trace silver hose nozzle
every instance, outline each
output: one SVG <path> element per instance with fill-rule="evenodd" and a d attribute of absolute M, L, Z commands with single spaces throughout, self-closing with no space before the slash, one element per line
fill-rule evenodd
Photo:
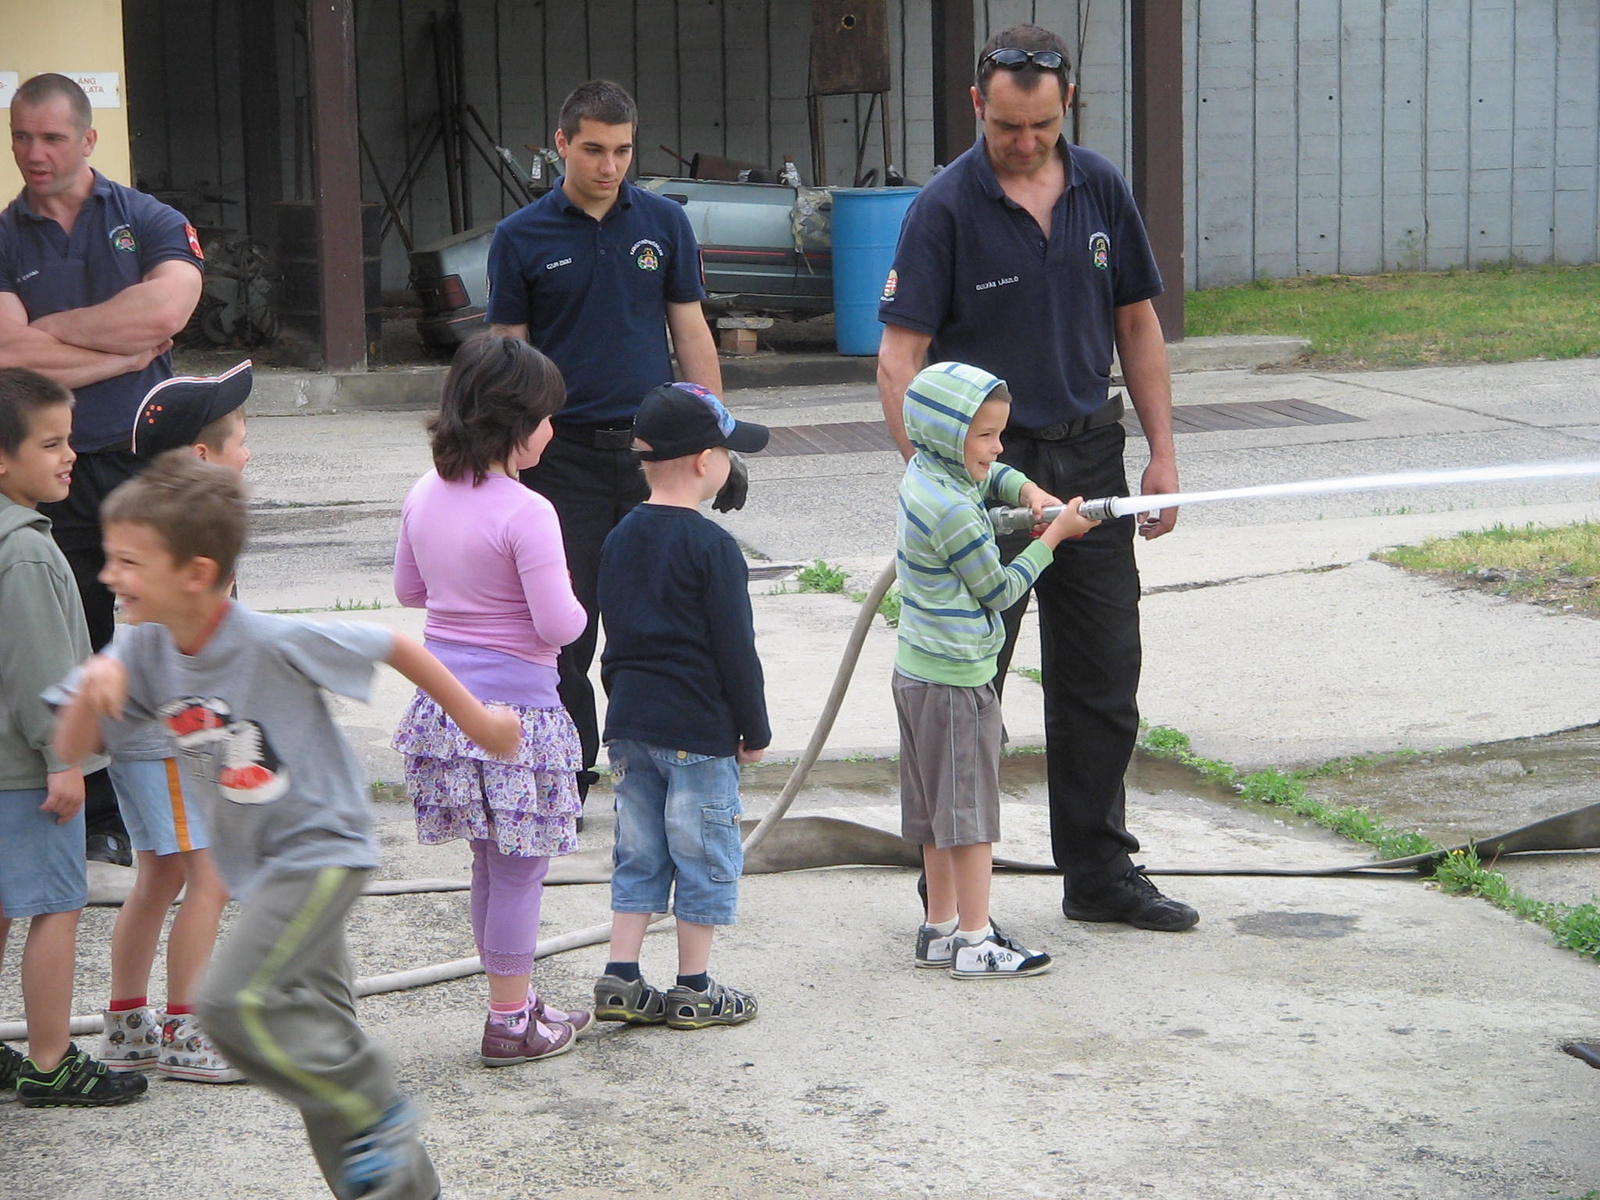
<path fill-rule="evenodd" d="M 1081 502 L 1078 511 L 1084 518 L 1095 521 L 1104 521 L 1114 519 L 1119 515 L 1114 511 L 1114 504 L 1118 497 L 1105 497 L 1093 499 L 1087 499 Z"/>
<path fill-rule="evenodd" d="M 1030 509 L 1021 507 L 1001 507 L 988 510 L 996 534 L 1005 534 L 1030 530 L 1037 522 Z M 1106 497 L 1081 501 L 1079 513 L 1089 520 L 1102 521 L 1114 519 L 1118 516 L 1113 507 L 1118 497 Z M 1041 520 L 1045 523 L 1052 521 L 1063 511 L 1064 506 L 1057 505 L 1044 508 Z"/>

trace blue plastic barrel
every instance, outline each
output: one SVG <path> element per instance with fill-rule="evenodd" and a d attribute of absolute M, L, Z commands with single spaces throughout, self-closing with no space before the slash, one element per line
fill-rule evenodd
<path fill-rule="evenodd" d="M 832 197 L 831 224 L 833 286 L 837 349 L 841 355 L 865 356 L 877 354 L 882 328 L 877 314 L 904 217 L 919 189 L 912 187 L 836 189 Z"/>

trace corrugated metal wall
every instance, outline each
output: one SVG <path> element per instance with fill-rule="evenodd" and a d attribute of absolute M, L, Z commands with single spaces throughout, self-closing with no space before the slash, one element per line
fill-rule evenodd
<path fill-rule="evenodd" d="M 1188 5 L 1190 286 L 1230 285 L 1263 276 L 1480 265 L 1501 260 L 1591 262 L 1600 251 L 1600 12 L 1593 0 L 1199 0 Z"/>
<path fill-rule="evenodd" d="M 1207 286 L 1304 273 L 1473 265 L 1504 259 L 1590 261 L 1600 256 L 1600 6 L 1585 0 L 1186 0 L 1188 285 Z M 811 14 L 807 0 L 462 0 L 467 96 L 497 141 L 528 163 L 527 143 L 549 144 L 559 102 L 573 85 L 601 74 L 634 90 L 641 107 L 640 169 L 669 174 L 679 167 L 658 145 L 775 165 L 789 152 L 812 182 L 805 106 Z M 242 197 L 237 0 L 126 0 L 135 169 L 149 186 Z M 444 0 L 363 0 L 357 7 L 361 125 L 386 181 L 393 187 L 437 102 L 429 22 Z M 1081 140 L 1125 164 L 1130 124 L 1126 47 L 1129 0 L 980 0 L 975 40 L 1018 20 L 1047 24 L 1080 50 Z M 893 90 L 889 103 L 894 163 L 913 178 L 925 178 L 933 162 L 930 0 L 888 0 Z M 307 189 L 304 57 L 292 4 L 277 5 L 285 195 Z M 419 242 L 450 232 L 442 159 L 436 150 L 403 208 Z M 865 102 L 839 96 L 824 101 L 830 183 L 848 183 Z M 493 221 L 511 209 L 488 168 L 473 157 L 474 221 Z M 385 287 L 402 287 L 407 271 L 397 237 L 385 243 Z M 199 214 L 207 223 L 240 224 L 242 207 L 212 204 Z M 877 165 L 881 137 L 875 124 L 866 135 L 866 164 Z M 380 199 L 369 169 L 366 198 Z"/>

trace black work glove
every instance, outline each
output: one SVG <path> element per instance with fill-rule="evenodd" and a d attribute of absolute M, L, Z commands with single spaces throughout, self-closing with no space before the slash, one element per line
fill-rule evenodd
<path fill-rule="evenodd" d="M 748 472 L 743 460 L 739 454 L 730 450 L 728 454 L 730 461 L 730 472 L 727 480 L 712 501 L 713 510 L 727 512 L 742 509 L 747 499 L 749 480 Z"/>

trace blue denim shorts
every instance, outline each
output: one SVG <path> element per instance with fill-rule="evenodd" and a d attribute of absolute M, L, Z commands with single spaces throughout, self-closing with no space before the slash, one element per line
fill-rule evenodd
<path fill-rule="evenodd" d="M 85 821 L 82 809 L 69 821 L 58 825 L 56 815 L 39 811 L 48 794 L 45 788 L 0 791 L 0 915 L 13 919 L 82 909 L 87 901 L 87 872 L 85 858 Z"/>
<path fill-rule="evenodd" d="M 678 919 L 695 924 L 723 925 L 736 923 L 739 879 L 743 863 L 739 823 L 741 815 L 737 760 L 618 740 L 607 745 L 615 786 L 617 820 L 611 907 L 615 912 L 646 913 L 673 912 Z"/>
<path fill-rule="evenodd" d="M 203 811 L 192 789 L 181 777 L 177 759 L 112 761 L 109 767 L 110 776 L 133 850 L 151 851 L 160 856 L 208 848 L 210 841 Z"/>

